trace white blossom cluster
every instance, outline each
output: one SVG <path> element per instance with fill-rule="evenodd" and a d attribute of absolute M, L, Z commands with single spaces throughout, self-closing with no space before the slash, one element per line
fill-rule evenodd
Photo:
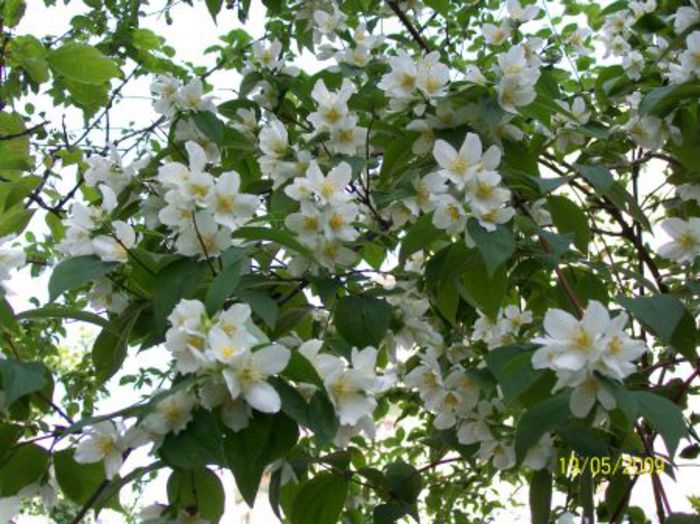
<path fill-rule="evenodd" d="M 159 210 L 158 217 L 161 223 L 167 225 L 177 233 L 175 247 L 178 253 L 187 256 L 195 256 L 206 258 L 217 255 L 232 244 L 231 232 L 246 222 L 254 215 L 260 200 L 255 196 L 240 192 L 240 175 L 234 171 L 225 172 L 216 177 L 206 171 L 207 160 L 205 151 L 196 142 L 188 142 L 184 145 L 188 153 L 189 165 L 187 166 L 179 162 L 169 162 L 160 167 L 157 178 L 165 190 L 164 198 L 166 205 Z"/>
<path fill-rule="evenodd" d="M 480 311 L 479 316 L 474 325 L 474 329 L 471 338 L 485 342 L 489 350 L 490 349 L 514 343 L 522 327 L 532 322 L 532 313 L 526 310 L 521 311 L 519 307 L 514 305 L 509 305 L 504 308 L 499 310 L 494 321 Z"/>
<path fill-rule="evenodd" d="M 342 243 L 356 240 L 359 234 L 353 225 L 358 215 L 359 207 L 352 199 L 346 189 L 350 183 L 352 172 L 350 165 L 343 161 L 324 175 L 316 162 L 312 160 L 304 177 L 298 177 L 284 189 L 287 195 L 300 203 L 300 210 L 285 217 L 285 226 L 299 235 L 299 239 L 311 248 L 317 256 L 317 262 L 331 270 L 336 266 L 346 266 L 352 264 L 356 254 Z"/>
<path fill-rule="evenodd" d="M 504 110 L 515 113 L 518 107 L 527 105 L 533 102 L 537 96 L 535 85 L 540 76 L 540 69 L 541 61 L 536 52 L 536 48 L 542 45 L 541 39 L 532 39 L 524 44 L 513 45 L 505 52 L 498 55 L 498 60 L 496 71 L 500 78 L 497 87 L 498 99 L 501 106 Z"/>
<path fill-rule="evenodd" d="M 502 152 L 494 145 L 484 151 L 479 136 L 473 133 L 468 133 L 461 147 L 457 150 L 444 140 L 436 140 L 433 150 L 433 155 L 440 169 L 424 177 L 417 182 L 417 192 L 415 201 L 423 212 L 433 211 L 433 225 L 453 236 L 464 234 L 468 244 L 472 244 L 466 232 L 468 216 L 467 207 L 471 213 L 487 231 L 494 231 L 497 225 L 508 222 L 515 214 L 514 209 L 507 205 L 511 197 L 510 191 L 501 185 L 501 176 L 496 170 L 500 162 Z"/>
<path fill-rule="evenodd" d="M 352 347 L 350 362 L 340 357 L 322 351 L 323 340 L 311 339 L 301 344 L 298 349 L 299 353 L 309 360 L 323 381 L 325 389 L 335 409 L 340 425 L 334 444 L 339 447 L 348 447 L 351 438 L 362 432 L 373 438 L 375 434 L 373 412 L 377 406 L 376 395 L 384 391 L 394 383 L 390 375 L 378 376 L 376 372 L 377 349 L 369 346 L 361 350 Z M 313 391 L 315 387 L 311 385 L 305 385 L 309 391 Z"/>
<path fill-rule="evenodd" d="M 542 346 L 533 354 L 532 362 L 534 369 L 551 369 L 556 373 L 557 381 L 554 389 L 571 388 L 570 408 L 575 417 L 585 417 L 598 401 L 606 411 L 616 406 L 613 395 L 597 377 L 596 373 L 615 381 L 621 381 L 636 370 L 634 362 L 646 351 L 646 344 L 629 336 L 625 331 L 628 320 L 627 313 L 621 312 L 612 318 L 606 307 L 597 301 L 591 299 L 580 320 L 569 313 L 560 309 L 549 309 L 544 318 L 544 326 L 547 336 L 534 338 L 533 342 Z"/>
<path fill-rule="evenodd" d="M 413 101 L 415 95 L 419 94 L 424 99 L 433 100 L 446 94 L 449 81 L 449 68 L 439 61 L 440 54 L 436 51 L 426 54 L 416 61 L 404 50 L 398 49 L 397 56 L 386 59 L 392 69 L 383 76 L 377 86 L 386 93 L 390 100 L 390 107 L 394 110 L 401 110 Z"/>

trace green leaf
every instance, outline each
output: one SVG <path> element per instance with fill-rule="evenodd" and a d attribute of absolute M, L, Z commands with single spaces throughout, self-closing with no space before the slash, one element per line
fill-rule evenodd
<path fill-rule="evenodd" d="M 590 240 L 590 232 L 586 216 L 582 209 L 564 196 L 549 196 L 547 199 L 547 206 L 551 214 L 553 222 L 556 227 L 561 234 L 573 233 L 574 237 L 574 243 L 579 250 L 585 254 L 588 250 L 588 244 Z"/>
<path fill-rule="evenodd" d="M 425 5 L 433 9 L 443 17 L 447 17 L 449 13 L 449 0 L 425 0 Z"/>
<path fill-rule="evenodd" d="M 537 404 L 525 412 L 518 423 L 515 436 L 515 449 L 517 462 L 521 463 L 530 448 L 537 444 L 543 435 L 548 431 L 565 422 L 569 417 L 569 392 L 562 392 L 557 395 Z"/>
<path fill-rule="evenodd" d="M 481 227 L 476 219 L 470 219 L 467 226 L 469 234 L 474 241 L 486 264 L 489 275 L 493 275 L 498 268 L 511 257 L 515 250 L 515 239 L 512 232 L 506 227 L 502 225 L 498 225 L 496 230 L 492 232 L 487 231 Z"/>
<path fill-rule="evenodd" d="M 507 403 L 512 403 L 533 386 L 544 375 L 543 371 L 534 369 L 531 362 L 534 351 L 531 346 L 511 345 L 496 348 L 488 352 L 486 359 L 488 367 L 496 378 Z"/>
<path fill-rule="evenodd" d="M 154 320 L 156 327 L 155 332 L 160 333 L 164 332 L 167 325 L 167 318 L 180 300 L 193 298 L 207 270 L 206 263 L 188 258 L 180 258 L 166 266 L 156 274 L 158 284 L 155 288 L 153 295 Z"/>
<path fill-rule="evenodd" d="M 485 264 L 482 259 L 477 253 L 473 252 L 468 268 L 462 275 L 461 281 L 466 291 L 466 300 L 482 311 L 490 318 L 495 321 L 498 312 L 503 302 L 508 286 L 508 281 L 506 269 L 502 266 L 497 269 L 493 274 L 489 274 Z"/>
<path fill-rule="evenodd" d="M 7 210 L 0 213 L 0 237 L 12 235 L 19 235 L 27 226 L 33 215 L 35 210 L 31 209 L 25 209 L 23 204 L 20 203 Z"/>
<path fill-rule="evenodd" d="M 5 0 L 1 6 L 3 23 L 8 29 L 16 26 L 24 16 L 26 9 L 26 4 L 25 0 Z"/>
<path fill-rule="evenodd" d="M 46 367 L 40 362 L 24 362 L 12 359 L 2 359 L 0 362 L 0 376 L 2 379 L 2 389 L 5 394 L 5 401 L 9 406 L 17 400 L 27 395 L 40 391 L 50 383 L 50 374 Z"/>
<path fill-rule="evenodd" d="M 114 375 L 121 367 L 127 355 L 128 345 L 128 340 L 141 312 L 140 308 L 131 308 L 109 322 L 96 338 L 92 348 L 91 355 L 92 361 L 95 368 L 95 377 L 97 384 L 102 384 Z"/>
<path fill-rule="evenodd" d="M 282 413 L 274 415 L 264 415 L 256 412 L 254 418 L 250 420 L 249 426 L 237 432 L 227 432 L 224 442 L 224 449 L 227 462 L 234 475 L 238 489 L 246 502 L 251 508 L 254 503 L 258 489 L 265 467 L 286 455 L 297 442 L 299 434 L 297 425 L 288 417 Z"/>
<path fill-rule="evenodd" d="M 46 54 L 46 50 L 40 41 L 33 36 L 30 35 L 14 36 L 10 41 L 10 48 L 11 52 L 9 58 L 12 65 L 21 68 L 30 76 L 32 80 L 38 84 L 45 82 L 49 79 L 49 72 L 48 65 L 45 58 Z"/>
<path fill-rule="evenodd" d="M 211 471 L 203 468 L 192 471 L 182 470 L 174 470 L 168 479 L 167 484 L 168 502 L 183 510 L 196 507 L 198 515 L 212 524 L 218 523 L 223 515 L 225 502 L 225 493 L 219 477 Z"/>
<path fill-rule="evenodd" d="M 404 503 L 411 505 L 415 503 L 423 487 L 423 480 L 419 472 L 412 466 L 403 462 L 394 462 L 387 466 L 384 473 L 384 485 L 392 496 Z"/>
<path fill-rule="evenodd" d="M 240 282 L 242 263 L 245 257 L 245 251 L 237 248 L 230 248 L 235 250 L 228 256 L 228 261 L 221 272 L 214 278 L 207 292 L 205 303 L 208 314 L 213 315 L 223 307 L 226 301 L 234 292 Z"/>
<path fill-rule="evenodd" d="M 530 481 L 529 501 L 532 524 L 548 524 L 551 512 L 552 492 L 552 474 L 546 469 L 542 469 L 534 472 Z"/>
<path fill-rule="evenodd" d="M 211 16 L 215 23 L 217 16 L 221 10 L 223 4 L 223 0 L 206 0 L 206 5 L 209 12 Z"/>
<path fill-rule="evenodd" d="M 700 83 L 696 82 L 679 84 L 672 84 L 654 89 L 645 95 L 642 99 L 639 106 L 639 113 L 642 115 L 651 115 L 660 117 L 664 117 L 673 109 L 677 108 L 683 100 L 697 100 L 700 95 Z"/>
<path fill-rule="evenodd" d="M 193 419 L 186 428 L 177 434 L 169 433 L 159 449 L 159 454 L 171 467 L 186 469 L 198 469 L 208 465 L 217 465 L 226 466 L 227 464 L 224 452 L 222 434 L 217 430 L 219 423 L 211 412 L 202 409 L 198 409 L 193 412 Z"/>
<path fill-rule="evenodd" d="M 106 481 L 103 462 L 88 464 L 80 464 L 74 461 L 74 449 L 67 449 L 54 454 L 53 461 L 57 482 L 64 496 L 79 505 L 85 504 Z M 115 495 L 104 507 L 119 509 L 119 501 Z"/>
<path fill-rule="evenodd" d="M 640 413 L 654 429 L 661 434 L 671 457 L 673 457 L 677 448 L 680 439 L 687 436 L 687 432 L 682 413 L 679 407 L 668 399 L 664 397 L 648 392 L 642 391 L 633 391 L 631 394 L 639 406 Z"/>
<path fill-rule="evenodd" d="M 209 111 L 197 111 L 192 117 L 193 120 L 197 128 L 208 138 L 216 144 L 220 146 L 224 143 L 224 124 L 215 114 Z"/>
<path fill-rule="evenodd" d="M 401 265 L 412 255 L 422 249 L 427 249 L 432 241 L 436 239 L 440 236 L 440 232 L 432 223 L 432 214 L 427 214 L 420 217 L 408 230 L 401 242 L 399 257 Z"/>
<path fill-rule="evenodd" d="M 36 319 L 51 318 L 66 319 L 82 321 L 105 327 L 109 324 L 107 320 L 93 313 L 73 308 L 50 304 L 46 306 L 32 310 L 27 310 L 19 313 L 15 316 L 18 320 L 29 319 Z"/>
<path fill-rule="evenodd" d="M 248 289 L 240 287 L 237 291 L 238 298 L 250 305 L 253 312 L 262 318 L 265 323 L 272 329 L 275 327 L 279 313 L 279 308 L 276 302 L 268 295 L 260 291 L 253 289 Z"/>
<path fill-rule="evenodd" d="M 335 325 L 340 335 L 348 342 L 354 346 L 361 348 L 368 346 L 379 346 L 387 331 L 392 317 L 392 308 L 386 301 L 366 295 L 345 296 L 338 300 L 335 311 Z"/>
<path fill-rule="evenodd" d="M 69 258 L 61 262 L 54 268 L 49 281 L 49 300 L 53 301 L 64 292 L 83 285 L 96 279 L 104 275 L 112 270 L 120 264 L 113 262 L 103 262 L 97 257 L 92 255 Z"/>
<path fill-rule="evenodd" d="M 344 506 L 348 491 L 348 481 L 341 476 L 331 473 L 324 472 L 317 475 L 312 479 L 303 484 L 293 502 L 290 514 L 290 524 L 337 524 Z"/>
<path fill-rule="evenodd" d="M 0 466 L 0 497 L 7 497 L 15 495 L 25 487 L 41 479 L 47 472 L 49 457 L 48 451 L 41 447 L 35 444 L 27 444 L 19 447 L 11 451 L 8 459 L 2 462 Z"/>
<path fill-rule="evenodd" d="M 265 240 L 274 242 L 282 246 L 290 249 L 309 258 L 314 258 L 309 248 L 303 245 L 293 236 L 288 232 L 283 230 L 260 227 L 252 227 L 242 227 L 233 232 L 233 238 L 242 238 L 248 240 Z"/>
<path fill-rule="evenodd" d="M 92 85 L 101 85 L 110 79 L 120 75 L 120 70 L 114 62 L 100 51 L 94 47 L 83 43 L 69 42 L 49 54 L 47 60 L 52 71 L 76 82 Z"/>
<path fill-rule="evenodd" d="M 697 355 L 696 348 L 697 332 L 694 320 L 681 301 L 673 295 L 659 294 L 654 296 L 634 298 L 618 297 L 617 301 L 650 331 L 656 335 L 661 341 L 672 346 L 690 361 L 695 362 Z"/>

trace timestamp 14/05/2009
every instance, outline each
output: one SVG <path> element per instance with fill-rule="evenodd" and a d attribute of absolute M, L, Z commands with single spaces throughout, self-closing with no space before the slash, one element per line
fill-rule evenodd
<path fill-rule="evenodd" d="M 667 465 L 666 461 L 663 457 L 645 456 L 637 456 L 626 454 L 621 454 L 616 457 L 606 456 L 578 456 L 572 453 L 570 456 L 563 456 L 559 458 L 559 463 L 560 471 L 564 474 L 574 476 L 581 474 L 588 471 L 593 475 L 601 474 L 608 475 L 620 473 L 632 476 L 647 474 L 662 473 Z"/>

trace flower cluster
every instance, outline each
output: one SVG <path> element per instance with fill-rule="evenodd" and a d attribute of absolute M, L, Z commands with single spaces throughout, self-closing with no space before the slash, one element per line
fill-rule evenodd
<path fill-rule="evenodd" d="M 501 175 L 495 170 L 500 163 L 501 153 L 497 146 L 492 146 L 484 152 L 479 136 L 473 133 L 468 133 L 461 147 L 457 150 L 444 140 L 437 140 L 433 149 L 433 155 L 439 166 L 439 170 L 424 177 L 421 182 L 416 199 L 424 213 L 434 209 L 433 224 L 453 236 L 465 234 L 468 216 L 465 204 L 482 227 L 489 231 L 494 231 L 497 225 L 508 222 L 515 214 L 515 210 L 507 205 L 511 197 L 510 191 L 501 186 Z"/>
<path fill-rule="evenodd" d="M 496 71 L 500 78 L 497 87 L 498 99 L 499 103 L 504 110 L 515 113 L 518 107 L 527 105 L 533 102 L 536 97 L 535 85 L 540 76 L 540 69 L 541 61 L 535 51 L 536 47 L 542 44 L 541 39 L 533 39 L 525 44 L 518 44 L 511 47 L 505 52 L 498 55 Z"/>
<path fill-rule="evenodd" d="M 158 180 L 165 189 L 164 199 L 166 204 L 157 214 L 160 222 L 172 228 L 177 234 L 175 245 L 177 252 L 187 256 L 196 256 L 207 258 L 216 255 L 231 245 L 231 232 L 242 225 L 253 216 L 259 204 L 257 196 L 240 193 L 240 175 L 234 171 L 223 172 L 216 178 L 205 170 L 207 161 L 205 152 L 196 142 L 187 142 L 185 146 L 189 159 L 189 166 L 176 162 L 169 162 L 160 167 L 158 174 Z"/>
<path fill-rule="evenodd" d="M 634 361 L 647 351 L 645 343 L 629 336 L 624 330 L 628 320 L 627 313 L 621 312 L 612 319 L 607 309 L 599 302 L 591 300 L 579 321 L 571 313 L 558 309 L 549 309 L 544 318 L 544 326 L 547 336 L 533 339 L 534 343 L 542 345 L 533 355 L 532 362 L 534 369 L 551 369 L 558 375 L 555 390 L 566 387 L 573 388 L 569 406 L 576 417 L 585 417 L 597 401 L 607 410 L 615 406 L 614 398 L 603 382 L 597 378 L 596 373 L 616 381 L 621 381 L 635 370 Z"/>
<path fill-rule="evenodd" d="M 434 51 L 423 56 L 416 62 L 406 51 L 398 50 L 397 56 L 387 58 L 391 70 L 382 77 L 378 85 L 390 98 L 391 106 L 394 110 L 400 110 L 407 106 L 413 99 L 416 91 L 425 99 L 430 100 L 443 96 L 446 92 L 449 79 L 449 68 L 439 61 L 440 56 L 438 52 Z"/>
<path fill-rule="evenodd" d="M 169 117 L 174 117 L 177 111 L 207 111 L 216 112 L 216 108 L 214 104 L 212 96 L 205 96 L 203 82 L 199 79 L 195 79 L 184 85 L 177 79 L 169 75 L 165 75 L 157 78 L 151 85 L 151 91 L 158 97 L 153 104 L 155 111 L 159 114 Z"/>
<path fill-rule="evenodd" d="M 287 215 L 285 222 L 286 227 L 297 233 L 301 241 L 313 249 L 319 263 L 323 266 L 332 270 L 336 265 L 344 266 L 349 265 L 355 258 L 355 253 L 342 243 L 357 239 L 359 233 L 353 225 L 360 209 L 346 189 L 350 183 L 352 172 L 350 165 L 343 161 L 324 175 L 316 162 L 312 160 L 304 177 L 295 178 L 293 182 L 285 188 L 285 194 L 300 203 L 300 211 Z"/>
<path fill-rule="evenodd" d="M 516 305 L 510 305 L 498 311 L 495 322 L 481 312 L 479 312 L 479 317 L 474 325 L 474 330 L 472 334 L 472 339 L 485 342 L 488 348 L 490 349 L 514 343 L 522 327 L 532 322 L 532 313 L 526 310 L 522 311 Z"/>
<path fill-rule="evenodd" d="M 381 377 L 376 374 L 377 349 L 369 346 L 361 350 L 352 347 L 350 362 L 332 354 L 321 352 L 323 341 L 316 339 L 311 339 L 302 343 L 297 351 L 311 362 L 323 381 L 324 387 L 335 409 L 341 426 L 335 440 L 335 444 L 340 447 L 347 447 L 351 438 L 361 432 L 373 437 L 376 432 L 372 415 L 377 405 L 375 396 L 388 388 L 392 383 L 391 377 L 387 375 Z"/>

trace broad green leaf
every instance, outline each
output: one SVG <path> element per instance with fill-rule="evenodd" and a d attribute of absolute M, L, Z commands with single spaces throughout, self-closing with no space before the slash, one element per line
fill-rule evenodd
<path fill-rule="evenodd" d="M 256 412 L 248 427 L 237 432 L 227 432 L 224 442 L 224 450 L 227 463 L 233 474 L 239 491 L 248 505 L 253 506 L 264 470 L 269 464 L 286 455 L 297 442 L 299 434 L 297 425 L 288 417 L 282 413 L 274 415 L 265 415 Z"/>
<path fill-rule="evenodd" d="M 517 462 L 521 463 L 530 448 L 537 444 L 543 435 L 548 431 L 566 422 L 569 417 L 569 392 L 562 392 L 557 395 L 537 404 L 526 411 L 520 419 L 516 428 L 515 441 L 515 449 Z"/>
<path fill-rule="evenodd" d="M 76 82 L 92 85 L 100 85 L 111 79 L 120 75 L 120 71 L 114 61 L 107 57 L 95 47 L 86 44 L 74 42 L 69 42 L 48 54 L 47 60 L 52 71 Z"/>
<path fill-rule="evenodd" d="M 549 196 L 547 199 L 547 206 L 551 214 L 553 222 L 556 227 L 561 234 L 573 233 L 574 237 L 574 243 L 579 250 L 585 254 L 588 250 L 588 244 L 590 240 L 590 232 L 586 216 L 582 209 L 570 200 L 562 196 Z"/>
<path fill-rule="evenodd" d="M 639 113 L 643 115 L 651 115 L 661 117 L 665 117 L 673 109 L 679 107 L 681 102 L 685 100 L 697 100 L 700 95 L 700 82 L 694 81 L 689 83 L 677 84 L 672 84 L 654 89 L 645 95 L 639 105 Z"/>
<path fill-rule="evenodd" d="M 479 254 L 474 252 L 470 259 L 470 263 L 467 270 L 462 274 L 461 282 L 466 292 L 466 300 L 483 312 L 490 318 L 495 321 L 504 299 L 508 286 L 508 279 L 506 269 L 501 265 L 493 274 L 489 274 L 485 264 Z"/>
<path fill-rule="evenodd" d="M 392 496 L 400 501 L 410 505 L 414 504 L 418 498 L 423 486 L 423 480 L 420 473 L 412 466 L 403 462 L 394 462 L 387 466 L 384 473 L 384 485 Z"/>
<path fill-rule="evenodd" d="M 496 231 L 490 232 L 481 227 L 476 219 L 470 219 L 468 223 L 468 232 L 475 243 L 484 260 L 489 274 L 493 275 L 497 269 L 511 257 L 515 250 L 515 239 L 513 233 L 506 227 L 502 225 L 498 225 Z"/>
<path fill-rule="evenodd" d="M 290 524 L 337 524 L 344 506 L 348 491 L 348 481 L 341 476 L 336 474 L 323 472 L 318 474 L 312 479 L 302 485 L 293 503 L 290 516 Z"/>
<path fill-rule="evenodd" d="M 57 482 L 63 495 L 76 504 L 83 505 L 93 496 L 106 480 L 104 470 L 104 464 L 100 462 L 89 464 L 80 464 L 74 461 L 74 449 L 67 449 L 54 454 L 53 461 Z M 115 495 L 104 507 L 119 510 L 119 501 Z"/>
<path fill-rule="evenodd" d="M 438 13 L 444 17 L 447 17 L 449 12 L 449 0 L 425 0 L 425 5 L 433 9 Z"/>
<path fill-rule="evenodd" d="M 653 296 L 636 298 L 618 297 L 617 301 L 624 307 L 649 330 L 657 336 L 663 342 L 670 345 L 693 363 L 697 357 L 696 347 L 697 333 L 694 320 L 681 301 L 674 296 L 666 294 L 659 294 Z"/>
<path fill-rule="evenodd" d="M 211 16 L 215 23 L 218 15 L 221 10 L 223 4 L 223 0 L 206 0 L 206 5 L 209 12 Z"/>
<path fill-rule="evenodd" d="M 700 524 L 700 515 L 696 515 L 681 513 L 672 513 L 665 519 L 665 524 Z"/>
<path fill-rule="evenodd" d="M 198 515 L 205 519 L 211 524 L 217 524 L 223 515 L 225 502 L 225 493 L 221 482 L 218 476 L 208 469 L 198 469 L 193 471 L 185 470 L 174 470 L 168 479 L 167 484 L 168 501 L 182 510 L 189 508 L 197 508 Z"/>
<path fill-rule="evenodd" d="M 49 72 L 48 65 L 46 61 L 46 50 L 40 41 L 33 36 L 30 35 L 14 36 L 10 41 L 10 62 L 13 66 L 20 67 L 30 76 L 32 80 L 38 84 L 48 81 L 49 77 Z"/>
<path fill-rule="evenodd" d="M 224 453 L 222 434 L 218 431 L 218 421 L 212 413 L 203 409 L 198 409 L 193 412 L 193 419 L 186 428 L 177 434 L 169 433 L 159 449 L 159 454 L 171 467 L 193 470 L 199 469 L 209 465 L 227 466 L 226 459 Z"/>
<path fill-rule="evenodd" d="M 66 291 L 76 288 L 94 280 L 104 275 L 120 265 L 115 262 L 104 262 L 97 257 L 92 255 L 83 256 L 68 258 L 58 264 L 54 268 L 49 281 L 49 300 L 53 301 Z"/>
<path fill-rule="evenodd" d="M 0 114 L 0 173 L 6 173 L 11 175 L 2 178 L 14 179 L 13 174 L 19 171 L 32 168 L 33 163 L 29 153 L 29 137 L 26 135 L 22 135 L 26 128 L 23 120 L 19 115 L 2 111 Z M 1 225 L 5 220 L 4 218 L 0 223 Z M 7 225 L 2 228 L 7 230 Z M 8 138 L 12 136 L 15 138 Z"/>
<path fill-rule="evenodd" d="M 550 520 L 552 496 L 552 474 L 546 469 L 542 469 L 534 472 L 530 481 L 529 501 L 530 505 L 530 511 L 532 524 L 548 524 Z"/>
<path fill-rule="evenodd" d="M 232 235 L 236 238 L 242 238 L 248 240 L 265 240 L 277 243 L 281 246 L 313 259 L 311 251 L 288 232 L 284 230 L 250 226 L 237 229 Z"/>
<path fill-rule="evenodd" d="M 486 359 L 489 369 L 496 378 L 507 403 L 512 403 L 533 386 L 539 380 L 543 377 L 544 372 L 533 368 L 531 362 L 534 351 L 531 346 L 511 345 L 493 349 L 487 354 Z"/>
<path fill-rule="evenodd" d="M 110 323 L 106 319 L 95 314 L 75 308 L 49 304 L 49 305 L 34 309 L 21 312 L 16 315 L 17 320 L 28 319 L 35 319 L 52 318 L 78 320 L 94 324 L 105 328 Z"/>
<path fill-rule="evenodd" d="M 100 333 L 95 340 L 91 353 L 92 361 L 95 368 L 95 377 L 98 384 L 102 384 L 118 372 L 127 355 L 128 341 L 134 326 L 138 319 L 141 312 L 141 308 L 130 308 L 110 322 Z"/>
<path fill-rule="evenodd" d="M 440 231 L 432 225 L 432 214 L 427 214 L 420 217 L 408 230 L 401 243 L 399 259 L 402 264 L 415 253 L 422 249 L 427 249 L 433 240 L 437 239 L 440 235 Z"/>
<path fill-rule="evenodd" d="M 392 307 L 384 300 L 365 295 L 341 297 L 337 302 L 334 318 L 336 327 L 341 336 L 349 343 L 361 349 L 367 346 L 379 346 L 385 335 L 391 321 Z"/>
<path fill-rule="evenodd" d="M 208 313 L 212 315 L 219 311 L 224 305 L 226 301 L 234 292 L 240 282 L 241 272 L 241 266 L 245 256 L 245 251 L 234 248 L 230 249 L 234 249 L 222 271 L 219 272 L 210 285 L 206 296 L 205 303 Z"/>
<path fill-rule="evenodd" d="M 24 362 L 12 359 L 0 359 L 0 376 L 2 379 L 2 389 L 5 395 L 5 401 L 9 406 L 17 400 L 27 395 L 40 391 L 50 383 L 50 376 L 46 367 L 41 362 Z"/>
<path fill-rule="evenodd" d="M 215 114 L 209 111 L 198 111 L 191 117 L 199 131 L 220 147 L 224 142 L 224 124 Z"/>
<path fill-rule="evenodd" d="M 153 307 L 156 327 L 155 331 L 160 334 L 165 330 L 167 323 L 167 318 L 180 300 L 193 298 L 207 270 L 205 262 L 187 258 L 180 258 L 160 270 L 156 276 L 158 284 L 155 288 L 153 295 Z"/>
<path fill-rule="evenodd" d="M 18 235 L 24 231 L 32 217 L 34 213 L 35 209 L 26 209 L 23 204 L 20 203 L 7 210 L 0 213 L 0 237 L 11 236 Z"/>
<path fill-rule="evenodd" d="M 49 454 L 47 450 L 35 444 L 26 444 L 18 447 L 10 451 L 9 458 L 0 464 L 0 497 L 7 497 L 15 495 L 23 488 L 41 479 L 47 472 L 49 458 Z"/>
<path fill-rule="evenodd" d="M 20 22 L 24 15 L 26 10 L 26 0 L 5 0 L 0 6 L 2 17 L 3 25 L 8 28 L 13 28 Z"/>
<path fill-rule="evenodd" d="M 679 407 L 668 399 L 659 395 L 644 391 L 636 391 L 631 393 L 639 406 L 640 413 L 644 418 L 655 430 L 661 434 L 671 457 L 673 457 L 677 448 L 680 439 L 687 436 L 687 432 L 682 413 Z"/>

